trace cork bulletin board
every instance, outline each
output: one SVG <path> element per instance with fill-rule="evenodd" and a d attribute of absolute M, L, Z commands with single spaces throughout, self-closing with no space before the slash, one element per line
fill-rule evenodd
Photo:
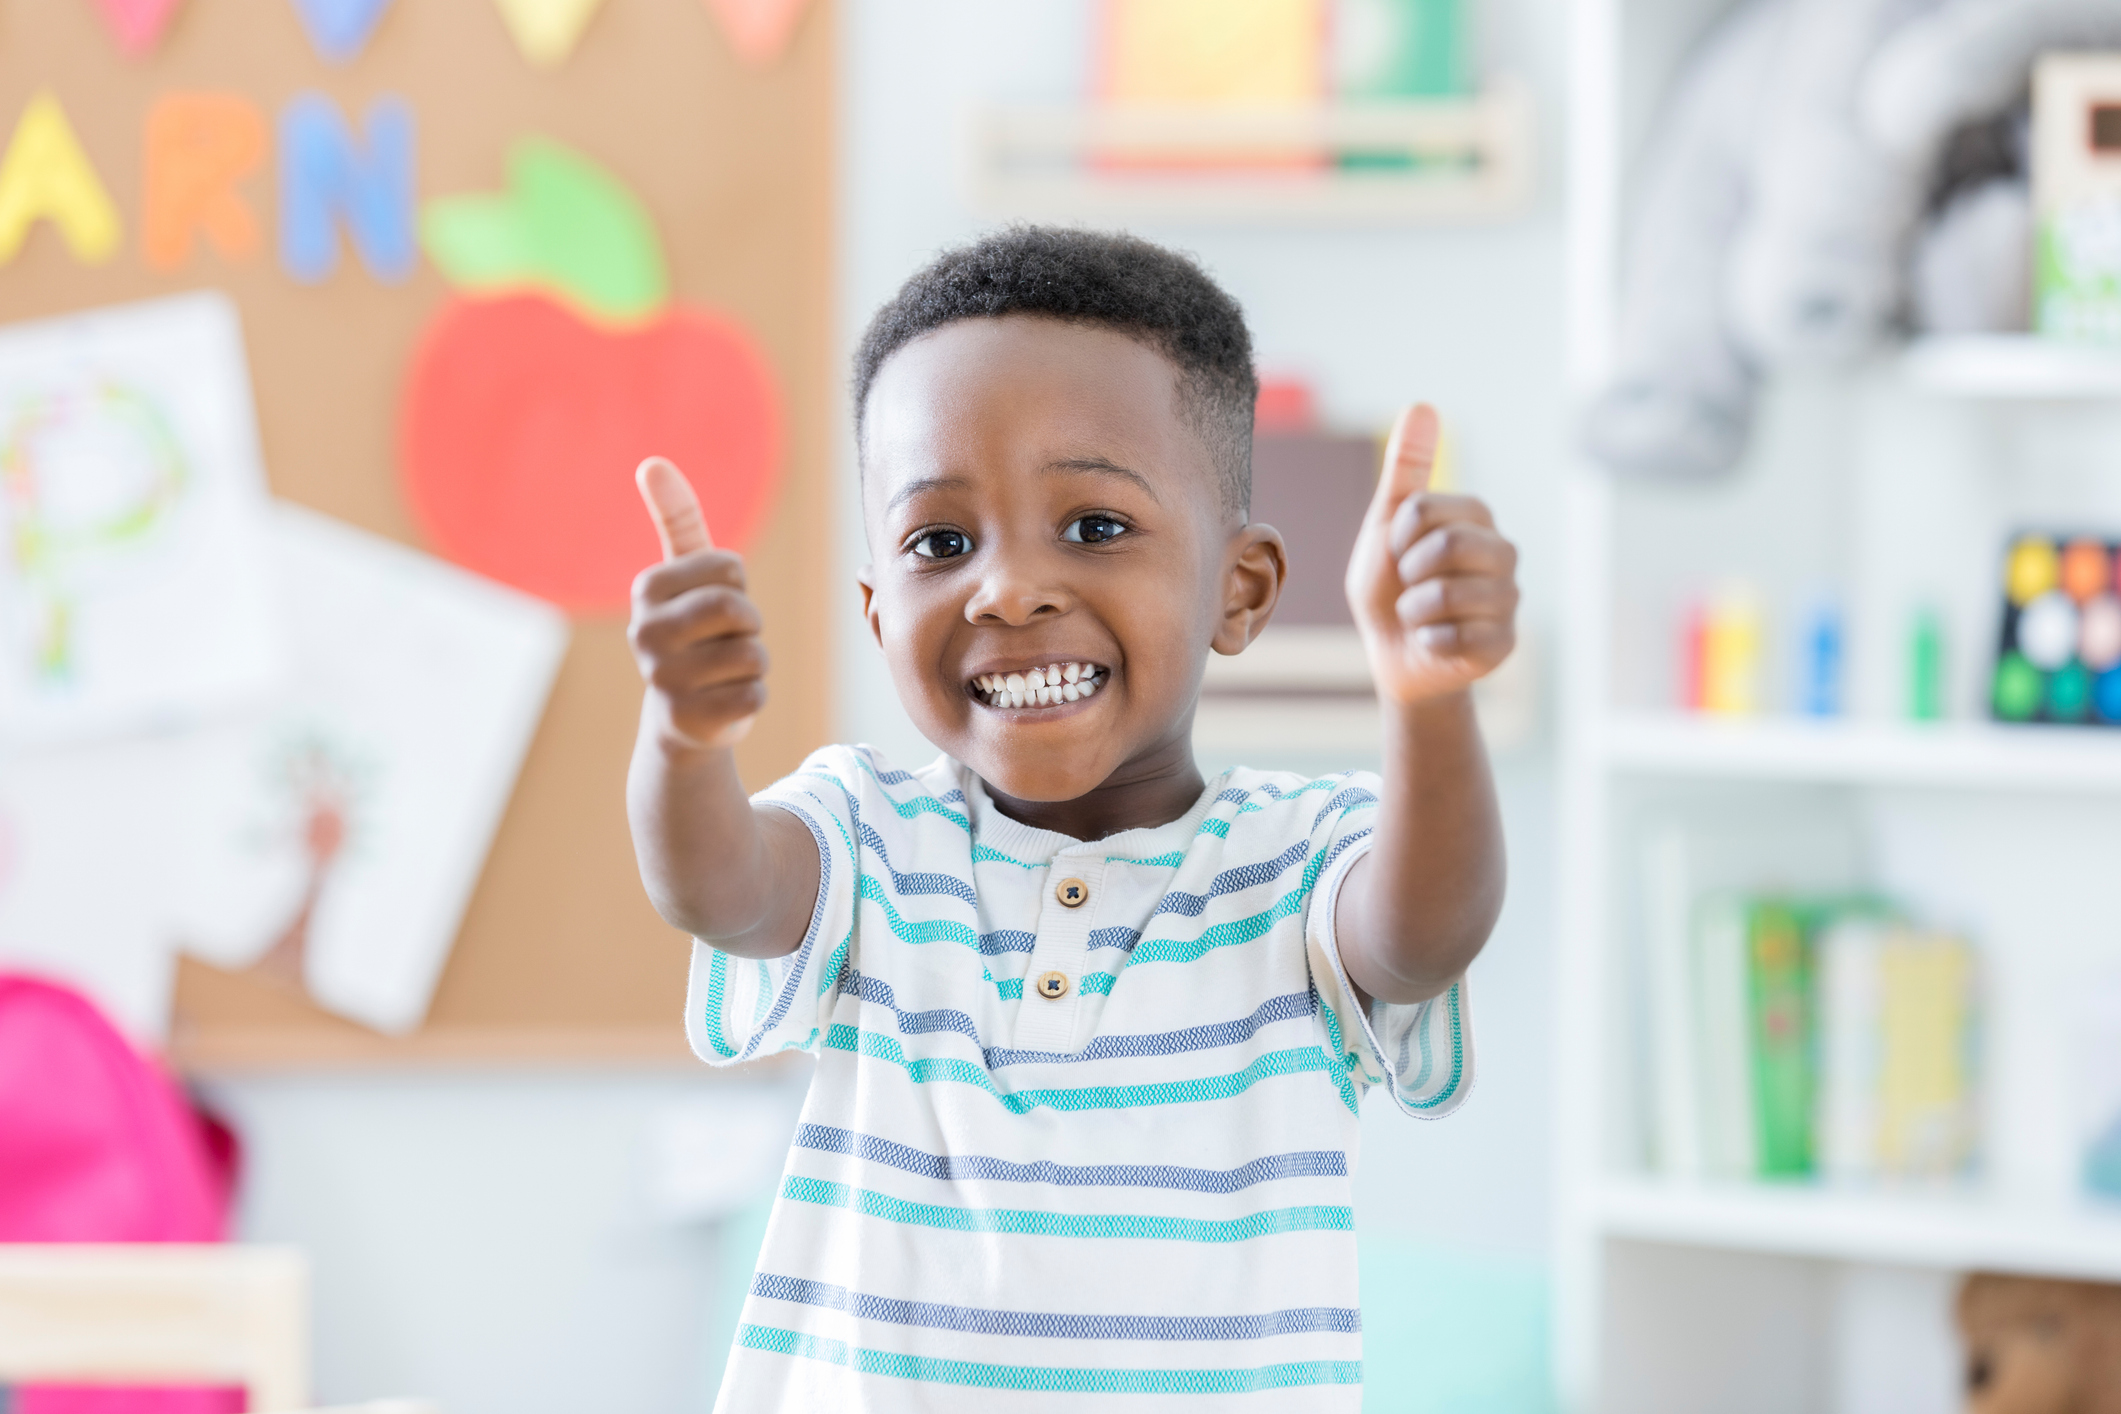
<path fill-rule="evenodd" d="M 493 0 L 384 0 L 356 51 L 327 59 L 290 0 L 181 0 L 156 44 L 129 55 L 94 0 L 0 0 L 0 124 L 12 126 L 39 94 L 52 95 L 116 206 L 123 240 L 102 260 L 84 260 L 51 221 L 39 221 L 0 272 L 0 323 L 207 288 L 223 290 L 240 309 L 268 478 L 275 495 L 433 552 L 400 479 L 400 412 L 408 370 L 423 333 L 459 292 L 424 254 L 390 279 L 341 234 L 336 270 L 320 279 L 297 278 L 277 241 L 284 154 L 269 151 L 236 188 L 263 236 L 252 253 L 233 255 L 202 239 L 174 269 L 148 259 L 143 244 L 144 125 L 158 101 L 170 93 L 240 94 L 263 117 L 266 142 L 284 142 L 288 106 L 321 95 L 355 132 L 381 99 L 412 115 L 418 199 L 502 189 L 511 145 L 535 135 L 589 156 L 633 192 L 659 230 L 673 306 L 705 309 L 746 330 L 778 386 L 784 425 L 777 488 L 749 545 L 752 588 L 765 613 L 774 706 L 738 751 L 747 780 L 762 783 L 791 768 L 826 732 L 828 487 L 837 373 L 831 319 L 834 24 L 831 0 L 809 0 L 781 52 L 743 57 L 708 0 L 601 0 L 563 62 L 531 63 Z M 638 883 L 625 821 L 622 788 L 641 695 L 619 610 L 577 612 L 568 653 L 422 1030 L 388 1040 L 252 978 L 186 962 L 180 975 L 172 1046 L 179 1064 L 205 1067 L 438 1059 L 623 1060 L 682 1056 L 681 1012 L 687 944 L 653 914 Z M 593 336 L 582 354 L 585 379 L 599 361 Z"/>

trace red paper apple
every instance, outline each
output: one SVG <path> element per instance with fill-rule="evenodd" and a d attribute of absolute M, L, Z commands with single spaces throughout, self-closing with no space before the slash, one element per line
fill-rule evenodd
<path fill-rule="evenodd" d="M 547 144 L 526 144 L 515 153 L 507 197 L 457 198 L 431 205 L 423 216 L 423 243 L 438 266 L 467 294 L 446 305 L 428 328 L 413 359 L 402 408 L 401 457 L 408 498 L 441 553 L 469 568 L 583 613 L 623 610 L 635 572 L 658 558 L 658 545 L 632 483 L 633 468 L 648 454 L 666 455 L 682 469 L 697 492 L 718 545 L 747 548 L 771 504 L 782 457 L 781 403 L 771 371 L 745 331 L 724 316 L 670 305 L 653 225 L 628 192 L 586 160 Z"/>

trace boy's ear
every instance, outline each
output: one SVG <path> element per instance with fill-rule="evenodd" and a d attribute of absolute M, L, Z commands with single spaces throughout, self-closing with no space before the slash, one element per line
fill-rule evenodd
<path fill-rule="evenodd" d="M 875 602 L 874 565 L 864 565 L 858 572 L 857 578 L 862 598 L 863 615 L 877 643 L 881 647 L 881 632 L 880 621 Z"/>
<path fill-rule="evenodd" d="M 1225 656 L 1241 653 L 1267 624 L 1276 605 L 1287 574 L 1285 545 L 1279 532 L 1267 525 L 1248 524 L 1234 535 L 1226 562 L 1221 613 L 1210 647 Z"/>

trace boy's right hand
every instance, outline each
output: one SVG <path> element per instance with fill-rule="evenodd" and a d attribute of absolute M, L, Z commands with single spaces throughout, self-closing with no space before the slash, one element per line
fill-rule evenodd
<path fill-rule="evenodd" d="M 629 639 L 648 689 L 648 707 L 662 741 L 677 748 L 701 750 L 730 746 L 745 735 L 764 704 L 767 655 L 760 640 L 761 616 L 746 592 L 742 557 L 713 547 L 696 495 L 677 467 L 662 457 L 650 457 L 637 468 L 636 481 L 663 543 L 664 562 L 643 571 L 634 581 Z"/>

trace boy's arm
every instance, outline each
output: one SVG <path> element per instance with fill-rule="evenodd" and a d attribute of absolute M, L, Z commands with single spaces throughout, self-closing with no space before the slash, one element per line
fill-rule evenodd
<path fill-rule="evenodd" d="M 712 547 L 696 496 L 676 468 L 659 457 L 643 462 L 636 476 L 664 547 L 664 561 L 636 578 L 629 638 L 648 687 L 628 782 L 628 809 L 639 866 L 650 898 L 665 921 L 726 952 L 750 958 L 782 957 L 798 948 L 815 905 L 820 876 L 818 849 L 805 824 L 786 811 L 751 805 L 739 779 L 731 746 L 746 733 L 765 701 L 766 654 L 759 640 L 760 615 L 746 594 L 742 560 Z"/>
<path fill-rule="evenodd" d="M 1461 975 L 1489 937 L 1503 900 L 1505 863 L 1498 804 L 1470 698 L 1470 684 L 1500 664 L 1514 645 L 1516 549 L 1496 531 L 1488 509 L 1475 498 L 1427 493 L 1438 437 L 1437 415 L 1426 405 L 1404 412 L 1387 449 L 1383 474 L 1348 567 L 1347 592 L 1376 680 L 1384 717 L 1383 792 L 1373 848 L 1348 871 L 1334 913 L 1341 964 L 1365 995 L 1393 1003 L 1417 1002 L 1439 994 Z"/>

